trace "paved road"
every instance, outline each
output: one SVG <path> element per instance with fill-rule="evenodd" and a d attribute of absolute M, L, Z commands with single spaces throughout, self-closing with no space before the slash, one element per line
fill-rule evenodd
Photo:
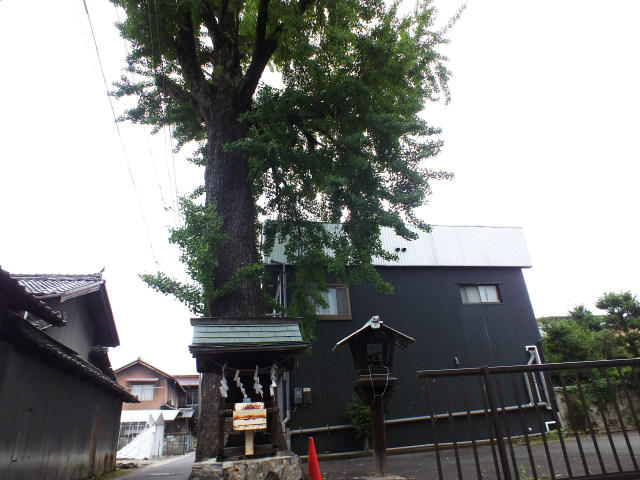
<path fill-rule="evenodd" d="M 640 465 L 640 437 L 637 433 L 630 436 L 631 448 L 635 455 L 632 456 L 621 433 L 614 433 L 613 439 L 617 453 L 617 461 L 606 436 L 601 435 L 597 438 L 599 457 L 589 439 L 582 439 L 586 465 L 591 475 L 597 475 L 604 471 L 609 473 L 623 471 L 629 472 L 637 471 L 636 465 Z M 486 445 L 478 448 L 478 467 L 472 448 L 462 448 L 458 451 L 462 477 L 458 473 L 458 469 L 454 450 L 441 450 L 440 455 L 443 478 L 449 480 L 478 478 L 477 467 L 484 479 L 496 478 L 493 454 L 490 446 Z M 435 451 L 428 451 L 388 456 L 389 474 L 399 475 L 409 480 L 430 480 L 439 478 Z M 320 461 L 320 467 L 323 480 L 351 480 L 374 474 L 374 466 L 372 457 Z M 544 445 L 539 441 L 531 446 L 531 453 L 534 460 L 534 466 L 538 478 L 552 478 L 550 472 L 553 466 L 556 477 L 567 478 L 567 466 L 560 442 L 554 441 L 548 444 L 551 462 L 547 457 Z M 513 445 L 513 453 L 508 449 L 512 478 L 532 478 L 533 474 L 528 451 L 525 445 Z M 572 438 L 565 443 L 567 457 L 573 476 L 585 475 L 585 467 L 576 441 Z"/>
<path fill-rule="evenodd" d="M 566 441 L 566 451 L 562 451 L 560 442 L 555 441 L 548 444 L 551 462 L 547 457 L 544 445 L 538 442 L 531 445 L 531 453 L 538 478 L 551 478 L 550 472 L 552 468 L 557 476 L 566 478 L 567 465 L 564 461 L 565 453 L 574 476 L 585 475 L 585 465 L 592 476 L 600 474 L 603 466 L 606 472 L 634 471 L 640 463 L 640 435 L 636 434 L 629 437 L 634 456 L 628 449 L 621 433 L 615 433 L 613 439 L 618 455 L 617 460 L 613 455 L 607 437 L 602 435 L 597 438 L 600 456 L 586 437 L 582 441 L 586 465 L 583 461 L 575 439 Z M 408 480 L 430 480 L 439 478 L 435 451 L 428 451 L 388 456 L 389 473 L 402 476 Z M 160 461 L 118 477 L 118 480 L 187 480 L 194 458 L 194 453 Z M 323 480 L 352 480 L 374 475 L 374 466 L 372 457 L 359 457 L 361 458 L 321 460 L 320 465 Z M 480 469 L 483 478 L 496 478 L 492 450 L 489 445 L 479 446 L 477 453 L 477 464 L 472 448 L 462 448 L 458 451 L 462 478 L 478 478 L 476 469 Z M 533 473 L 528 450 L 525 445 L 513 445 L 513 453 L 509 450 L 512 478 L 531 478 Z M 460 479 L 454 450 L 441 450 L 440 455 L 443 478 L 447 480 Z M 305 471 L 308 465 L 302 464 Z"/>
<path fill-rule="evenodd" d="M 195 458 L 195 453 L 191 453 L 186 455 L 174 457 L 166 460 L 162 460 L 142 468 L 134 470 L 118 477 L 118 480 L 124 479 L 131 480 L 187 480 L 191 472 L 192 465 Z"/>

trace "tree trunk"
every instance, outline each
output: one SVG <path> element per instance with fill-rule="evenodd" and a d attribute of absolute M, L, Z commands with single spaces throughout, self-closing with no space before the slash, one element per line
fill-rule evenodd
<path fill-rule="evenodd" d="M 218 454 L 219 442 L 219 433 L 223 426 L 223 420 L 220 414 L 222 406 L 222 400 L 219 389 L 221 377 L 221 373 L 203 373 L 200 388 L 199 414 L 198 423 L 196 455 L 195 461 L 198 462 L 211 458 L 215 458 Z"/>
<path fill-rule="evenodd" d="M 240 113 L 234 107 L 231 95 L 224 97 L 220 94 L 214 103 L 212 111 L 219 113 L 207 121 L 208 138 L 205 177 L 206 203 L 215 205 L 217 214 L 222 219 L 222 232 L 229 236 L 229 241 L 219 248 L 217 255 L 219 264 L 214 273 L 216 291 L 232 279 L 238 269 L 260 262 L 257 242 L 256 217 L 252 185 L 248 184 L 249 161 L 242 156 L 225 152 L 224 145 L 244 137 L 248 128 L 236 121 Z M 200 414 L 196 462 L 216 457 L 221 448 L 223 421 L 221 417 L 222 399 L 219 391 L 220 373 L 206 373 L 202 376 Z M 209 312 L 212 317 L 231 318 L 244 318 L 261 317 L 265 314 L 259 278 L 250 278 L 225 295 L 209 300 Z"/>
<path fill-rule="evenodd" d="M 249 166 L 247 159 L 240 155 L 224 152 L 224 145 L 247 136 L 247 127 L 236 120 L 241 112 L 237 111 L 231 98 L 219 98 L 214 111 L 220 113 L 208 123 L 207 161 L 205 175 L 206 203 L 215 205 L 218 216 L 222 219 L 222 232 L 229 236 L 229 241 L 219 248 L 217 257 L 219 264 L 215 272 L 215 288 L 219 289 L 230 280 L 239 268 L 249 266 L 260 262 L 257 240 L 255 203 L 251 185 L 248 181 Z M 264 310 L 259 278 L 251 278 L 226 295 L 214 299 L 209 302 L 210 315 L 215 317 L 238 318 L 263 316 Z"/>

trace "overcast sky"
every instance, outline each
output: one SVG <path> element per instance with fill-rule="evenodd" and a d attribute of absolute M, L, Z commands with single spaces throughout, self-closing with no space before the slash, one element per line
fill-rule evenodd
<path fill-rule="evenodd" d="M 640 1 L 551 0 L 547 1 L 473 0 L 449 35 L 452 43 L 444 50 L 450 59 L 452 101 L 448 107 L 427 104 L 424 117 L 443 128 L 444 150 L 432 166 L 455 172 L 454 181 L 436 184 L 429 204 L 419 214 L 432 224 L 522 226 L 534 267 L 524 272 L 536 316 L 561 315 L 575 305 L 584 303 L 591 310 L 597 297 L 606 291 L 630 290 L 640 294 L 640 269 L 637 183 L 639 176 L 640 66 L 638 61 Z M 0 266 L 13 273 L 91 273 L 106 267 L 104 274 L 122 345 L 110 353 L 115 368 L 139 357 L 170 373 L 195 373 L 195 364 L 187 349 L 192 334 L 189 311 L 177 302 L 150 291 L 136 275 L 161 269 L 184 279 L 175 252 L 167 243 L 167 227 L 175 224 L 175 198 L 202 183 L 202 172 L 171 153 L 170 137 L 164 132 L 152 137 L 145 127 L 122 124 L 116 130 L 83 1 L 1 0 L 0 9 Z M 114 25 L 116 9 L 105 0 L 86 0 L 108 84 L 120 77 L 126 51 Z M 461 2 L 441 0 L 438 26 L 444 23 Z M 125 103 L 115 102 L 116 115 L 123 112 Z"/>

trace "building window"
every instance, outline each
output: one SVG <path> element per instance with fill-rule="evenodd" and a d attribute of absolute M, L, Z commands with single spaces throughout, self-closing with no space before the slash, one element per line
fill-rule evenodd
<path fill-rule="evenodd" d="M 145 421 L 143 422 L 124 422 L 120 424 L 120 429 L 118 443 L 118 450 L 122 449 L 122 448 L 128 444 L 147 426 L 147 422 Z"/>
<path fill-rule="evenodd" d="M 497 284 L 479 284 L 477 285 L 460 285 L 460 293 L 462 304 L 496 303 L 502 303 L 499 287 Z"/>
<path fill-rule="evenodd" d="M 186 393 L 186 406 L 193 406 L 198 405 L 198 390 L 187 390 Z"/>
<path fill-rule="evenodd" d="M 135 384 L 131 386 L 131 391 L 132 395 L 136 396 L 140 401 L 148 401 L 153 400 L 154 390 L 154 385 L 139 384 Z"/>
<path fill-rule="evenodd" d="M 351 314 L 349 294 L 348 286 L 329 285 L 326 292 L 320 292 L 324 299 L 328 305 L 326 308 L 320 305 L 316 304 L 316 314 L 322 319 L 351 320 Z"/>

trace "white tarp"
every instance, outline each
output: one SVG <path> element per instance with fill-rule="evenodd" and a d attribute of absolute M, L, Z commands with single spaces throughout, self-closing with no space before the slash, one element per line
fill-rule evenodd
<path fill-rule="evenodd" d="M 117 459 L 141 459 L 158 457 L 162 455 L 164 436 L 164 412 L 160 411 L 154 419 L 154 414 L 148 414 L 147 425 L 132 441 L 117 452 Z M 126 421 L 121 418 L 121 422 Z"/>
<path fill-rule="evenodd" d="M 145 409 L 140 410 L 122 410 L 121 415 L 121 423 L 138 422 L 146 422 L 151 415 L 155 421 L 161 413 L 165 422 L 173 421 L 181 412 L 177 410 Z"/>

